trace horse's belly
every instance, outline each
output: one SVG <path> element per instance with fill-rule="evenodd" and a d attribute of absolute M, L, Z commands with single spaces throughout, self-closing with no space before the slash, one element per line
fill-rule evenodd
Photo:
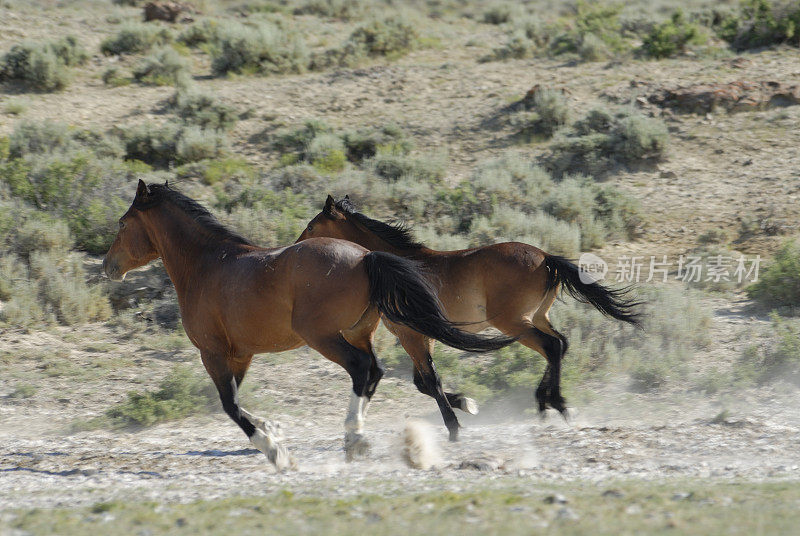
<path fill-rule="evenodd" d="M 471 292 L 457 292 L 455 293 L 439 294 L 441 298 L 447 318 L 452 322 L 459 323 L 467 323 L 469 325 L 459 326 L 459 329 L 471 332 L 479 332 L 491 325 L 487 322 L 486 303 L 483 293 Z"/>

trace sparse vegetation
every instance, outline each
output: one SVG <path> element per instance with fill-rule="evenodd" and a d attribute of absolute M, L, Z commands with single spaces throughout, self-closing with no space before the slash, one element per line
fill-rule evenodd
<path fill-rule="evenodd" d="M 303 72 L 308 66 L 308 53 L 305 43 L 298 34 L 287 31 L 272 23 L 263 22 L 253 26 L 230 23 L 220 26 L 218 39 L 212 52 L 212 69 L 218 77 L 229 73 L 244 74 L 278 74 Z"/>
<path fill-rule="evenodd" d="M 800 302 L 800 245 L 795 241 L 787 241 L 776 253 L 771 264 L 760 272 L 759 281 L 748 287 L 747 291 L 750 296 L 764 306 L 769 307 L 796 307 Z"/>
<path fill-rule="evenodd" d="M 216 391 L 211 381 L 205 375 L 196 374 L 190 367 L 178 366 L 172 369 L 155 392 L 130 392 L 126 401 L 108 410 L 107 415 L 116 426 L 150 426 L 160 422 L 179 419 L 208 408 L 213 404 L 218 402 Z"/>
<path fill-rule="evenodd" d="M 688 44 L 702 42 L 705 36 L 697 25 L 686 20 L 682 11 L 675 11 L 670 20 L 655 26 L 644 39 L 642 45 L 642 52 L 647 56 L 654 58 L 666 58 L 684 52 Z"/>
<path fill-rule="evenodd" d="M 623 111 L 613 114 L 606 110 L 596 109 L 574 124 L 571 130 L 556 138 L 552 146 L 552 150 L 545 162 L 546 167 L 559 177 L 569 173 L 585 173 L 596 176 L 600 176 L 617 165 L 635 166 L 659 161 L 664 157 L 668 146 L 669 136 L 666 126 L 660 119 L 646 117 L 636 112 Z"/>
<path fill-rule="evenodd" d="M 156 50 L 150 55 L 140 61 L 133 71 L 133 75 L 136 80 L 143 83 L 154 85 L 188 85 L 190 78 L 190 68 L 189 61 L 176 52 L 173 48 L 165 47 Z"/>
<path fill-rule="evenodd" d="M 157 25 L 141 23 L 125 23 L 120 29 L 115 36 L 110 37 L 102 42 L 100 46 L 102 52 L 108 55 L 133 54 L 147 52 L 152 48 L 159 45 L 165 45 L 173 41 L 173 35 L 169 29 Z"/>
<path fill-rule="evenodd" d="M 740 51 L 784 43 L 800 47 L 800 8 L 794 2 L 782 2 L 771 0 L 742 0 L 738 14 L 727 16 L 719 25 L 716 31 L 720 37 L 731 44 L 732 48 Z"/>
<path fill-rule="evenodd" d="M 82 64 L 88 59 L 88 54 L 73 36 L 69 36 L 62 39 L 40 43 L 25 43 L 13 46 L 0 60 L 0 81 L 7 80 L 19 80 L 31 89 L 38 91 L 59 91 L 64 89 L 68 84 L 71 78 L 70 67 Z"/>

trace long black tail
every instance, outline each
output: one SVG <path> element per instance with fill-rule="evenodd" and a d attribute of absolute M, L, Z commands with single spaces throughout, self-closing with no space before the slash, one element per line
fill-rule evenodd
<path fill-rule="evenodd" d="M 388 253 L 375 251 L 367 254 L 364 259 L 369 281 L 369 293 L 370 301 L 388 320 L 405 325 L 427 336 L 440 341 L 449 346 L 472 352 L 483 352 L 500 349 L 512 343 L 517 339 L 504 336 L 483 336 L 462 331 L 446 318 L 437 296 L 437 290 L 429 281 L 422 276 L 423 268 L 420 263 Z"/>
<path fill-rule="evenodd" d="M 548 271 L 547 289 L 553 289 L 559 284 L 573 297 L 582 302 L 591 304 L 605 315 L 640 327 L 639 315 L 635 312 L 635 308 L 642 303 L 629 298 L 627 288 L 617 289 L 610 289 L 596 282 L 585 283 L 581 280 L 579 267 L 565 258 L 554 255 L 547 255 L 545 261 Z"/>

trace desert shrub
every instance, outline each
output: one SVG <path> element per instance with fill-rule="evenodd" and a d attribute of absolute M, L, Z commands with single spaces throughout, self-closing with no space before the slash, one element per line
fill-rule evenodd
<path fill-rule="evenodd" d="M 89 54 L 80 44 L 76 37 L 72 36 L 67 36 L 57 40 L 49 41 L 46 46 L 53 51 L 56 56 L 67 66 L 71 67 L 84 64 L 89 58 Z"/>
<path fill-rule="evenodd" d="M 483 12 L 482 21 L 487 24 L 499 25 L 512 22 L 515 16 L 519 16 L 521 14 L 517 5 L 505 3 L 498 3 L 489 7 Z"/>
<path fill-rule="evenodd" d="M 9 139 L 9 158 L 20 158 L 28 155 L 45 154 L 57 152 L 66 153 L 79 151 L 84 152 L 90 152 L 99 157 L 118 158 L 124 154 L 120 141 L 115 137 L 89 129 L 76 129 L 55 121 L 47 120 L 43 121 L 23 121 L 17 124 Z"/>
<path fill-rule="evenodd" d="M 22 121 L 15 128 L 9 138 L 9 158 L 19 158 L 28 154 L 40 154 L 70 147 L 72 143 L 72 138 L 66 125 L 55 121 Z"/>
<path fill-rule="evenodd" d="M 583 119 L 577 122 L 571 131 L 557 137 L 551 147 L 551 153 L 545 159 L 545 165 L 558 178 L 566 173 L 584 173 L 592 175 L 601 175 L 616 165 L 632 165 L 660 161 L 665 155 L 669 138 L 666 126 L 660 119 L 646 117 L 637 113 L 623 112 L 612 115 L 604 110 L 593 110 Z"/>
<path fill-rule="evenodd" d="M 218 40 L 212 53 L 212 71 L 219 76 L 229 73 L 271 74 L 298 73 L 304 71 L 308 65 L 308 53 L 305 43 L 299 35 L 285 30 L 274 24 L 262 22 L 254 26 L 248 26 L 237 24 L 230 24 L 220 27 Z"/>
<path fill-rule="evenodd" d="M 508 31 L 506 41 L 502 46 L 495 48 L 491 54 L 480 59 L 484 62 L 489 61 L 527 58 L 536 56 L 547 51 L 551 41 L 555 36 L 556 28 L 552 25 L 545 24 L 541 19 L 535 16 L 527 16 L 515 21 Z"/>
<path fill-rule="evenodd" d="M 107 55 L 113 55 L 141 53 L 146 52 L 155 46 L 168 44 L 173 41 L 173 36 L 170 30 L 153 24 L 135 23 L 124 23 L 115 36 L 108 38 L 101 43 L 100 47 L 102 52 Z"/>
<path fill-rule="evenodd" d="M 488 216 L 481 216 L 472 221 L 468 234 L 471 246 L 477 246 L 506 241 L 519 241 L 532 244 L 554 254 L 576 257 L 581 251 L 581 230 L 577 225 L 540 212 L 531 213 L 505 206 L 499 206 Z"/>
<path fill-rule="evenodd" d="M 295 8 L 293 12 L 298 15 L 309 14 L 324 17 L 329 17 L 344 20 L 350 20 L 360 18 L 364 14 L 366 7 L 363 0 L 305 0 L 302 4 Z"/>
<path fill-rule="evenodd" d="M 681 11 L 675 11 L 670 20 L 655 26 L 643 40 L 641 51 L 647 56 L 654 58 L 665 58 L 684 52 L 688 44 L 702 41 L 703 35 L 697 25 L 687 21 Z"/>
<path fill-rule="evenodd" d="M 226 135 L 219 131 L 204 129 L 198 126 L 188 126 L 181 129 L 179 135 L 175 148 L 176 162 L 183 163 L 195 162 L 207 159 L 213 159 L 223 157 L 229 153 L 229 144 Z"/>
<path fill-rule="evenodd" d="M 235 108 L 220 101 L 215 95 L 192 88 L 180 88 L 171 99 L 171 104 L 176 114 L 186 122 L 195 124 L 205 129 L 220 130 L 230 130 L 238 120 L 239 116 Z"/>
<path fill-rule="evenodd" d="M 79 248 L 95 253 L 105 252 L 113 239 L 116 229 L 116 221 L 128 204 L 121 196 L 121 192 L 128 179 L 127 170 L 117 161 L 97 158 L 88 154 L 76 153 L 71 155 L 61 154 L 48 154 L 17 159 L 21 166 L 18 173 L 7 175 L 0 174 L 0 178 L 9 188 L 13 195 L 39 209 L 66 222 L 75 238 Z"/>
<path fill-rule="evenodd" d="M 136 80 L 143 83 L 154 85 L 185 85 L 189 83 L 190 77 L 190 68 L 189 61 L 183 57 L 171 47 L 165 47 L 156 50 L 150 55 L 142 59 L 133 70 L 133 75 Z"/>
<path fill-rule="evenodd" d="M 15 45 L 0 61 L 0 80 L 17 80 L 21 81 L 33 90 L 42 91 L 58 91 L 63 89 L 69 84 L 70 74 L 65 62 L 59 58 L 54 51 L 47 46 L 33 43 L 29 44 Z"/>
<path fill-rule="evenodd" d="M 91 287 L 87 285 L 81 257 L 76 254 L 66 254 L 53 250 L 32 252 L 30 259 L 30 273 L 40 284 L 42 301 L 46 309 L 52 310 L 59 323 L 70 325 L 106 320 L 111 316 L 112 310 L 104 289 L 99 286 Z"/>
<path fill-rule="evenodd" d="M 788 241 L 782 245 L 767 268 L 762 271 L 757 282 L 747 288 L 748 295 L 764 306 L 769 307 L 787 306 L 796 307 L 800 302 L 800 245 L 795 241 Z"/>
<path fill-rule="evenodd" d="M 404 55 L 417 46 L 419 37 L 413 25 L 403 17 L 390 17 L 382 19 L 375 19 L 360 26 L 353 31 L 346 41 L 339 46 L 314 55 L 310 64 L 312 69 L 319 70 L 335 66 L 354 67 L 370 57 L 381 57 L 396 58 Z"/>
<path fill-rule="evenodd" d="M 725 18 L 718 26 L 717 32 L 720 37 L 731 44 L 731 47 L 737 50 L 743 50 L 783 43 L 800 46 L 800 9 L 795 2 L 778 2 L 771 0 L 743 0 L 740 6 L 739 13 Z"/>
<path fill-rule="evenodd" d="M 24 259 L 29 259 L 33 252 L 50 250 L 67 251 L 74 245 L 74 239 L 70 232 L 68 225 L 62 220 L 53 218 L 45 213 L 34 213 L 35 215 L 26 219 L 13 234 L 13 250 Z"/>
<path fill-rule="evenodd" d="M 180 165 L 207 159 L 215 159 L 228 155 L 229 145 L 227 137 L 223 131 L 203 128 L 192 124 L 183 125 L 171 122 L 158 126 L 146 123 L 122 129 L 119 132 L 125 146 L 125 152 L 127 160 L 134 160 L 158 167 L 167 167 L 172 163 Z"/>
<path fill-rule="evenodd" d="M 101 77 L 104 84 L 113 87 L 118 87 L 130 85 L 131 81 L 129 77 L 122 75 L 120 70 L 116 67 L 110 67 L 104 71 Z"/>
<path fill-rule="evenodd" d="M 734 381 L 741 384 L 766 383 L 777 380 L 785 380 L 800 386 L 800 328 L 773 312 L 771 316 L 771 324 L 769 338 L 760 345 L 749 345 L 743 350 L 739 359 L 734 365 L 732 377 Z"/>
<path fill-rule="evenodd" d="M 383 19 L 376 19 L 357 28 L 349 37 L 350 42 L 356 44 L 370 56 L 399 56 L 408 52 L 416 46 L 418 39 L 418 35 L 413 25 L 402 17 L 397 16 Z"/>
<path fill-rule="evenodd" d="M 218 399 L 212 382 L 205 376 L 194 372 L 187 366 L 176 366 L 160 384 L 156 391 L 136 392 L 129 392 L 127 400 L 113 407 L 106 412 L 115 425 L 143 427 L 166 421 L 180 419 L 212 407 L 216 404 Z"/>
<path fill-rule="evenodd" d="M 515 123 L 519 130 L 519 134 L 526 138 L 541 136 L 546 137 L 551 137 L 555 131 L 567 123 L 569 115 L 569 109 L 566 98 L 561 92 L 547 89 L 541 89 L 535 93 L 530 112 L 521 112 L 516 117 Z"/>
<path fill-rule="evenodd" d="M 392 154 L 407 154 L 413 149 L 413 144 L 399 127 L 389 124 L 376 128 L 372 128 L 355 131 L 348 131 L 341 134 L 346 150 L 346 155 L 349 161 L 356 163 L 375 156 L 379 151 Z"/>
<path fill-rule="evenodd" d="M 232 179 L 239 180 L 250 179 L 254 177 L 255 172 L 245 159 L 234 157 L 223 157 L 225 158 L 204 160 L 184 165 L 176 170 L 177 178 L 199 177 L 206 184 L 212 185 L 225 182 Z"/>
<path fill-rule="evenodd" d="M 603 40 L 592 33 L 588 33 L 583 35 L 578 46 L 577 53 L 583 61 L 591 62 L 598 61 L 605 59 L 610 55 L 607 44 Z"/>
<path fill-rule="evenodd" d="M 342 171 L 346 163 L 345 148 L 344 143 L 341 138 L 333 134 L 321 134 L 313 139 L 309 144 L 306 152 L 308 159 L 315 168 L 324 173 L 330 173 Z"/>
<path fill-rule="evenodd" d="M 205 19 L 201 21 L 193 23 L 180 33 L 177 38 L 177 41 L 189 47 L 196 47 L 203 44 L 216 42 L 219 36 L 219 24 L 216 20 L 210 19 Z"/>
<path fill-rule="evenodd" d="M 363 162 L 365 169 L 372 170 L 375 174 L 383 179 L 391 181 L 397 181 L 404 177 L 418 181 L 437 181 L 445 176 L 446 168 L 446 162 L 440 155 L 410 155 L 386 153 L 379 152 L 376 156 Z"/>
<path fill-rule="evenodd" d="M 21 115 L 27 110 L 28 106 L 28 102 L 24 100 L 20 99 L 9 99 L 4 105 L 3 109 L 6 114 L 13 115 Z"/>

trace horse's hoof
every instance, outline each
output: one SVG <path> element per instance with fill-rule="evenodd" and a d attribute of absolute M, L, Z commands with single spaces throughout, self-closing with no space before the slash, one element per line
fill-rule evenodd
<path fill-rule="evenodd" d="M 472 415 L 477 415 L 479 411 L 477 402 L 473 399 L 466 397 L 462 397 L 460 401 L 460 409 L 463 411 Z"/>
<path fill-rule="evenodd" d="M 362 434 L 352 433 L 354 434 L 346 434 L 345 439 L 345 453 L 347 462 L 351 462 L 359 458 L 364 458 L 368 453 L 370 448 L 370 444 Z"/>
<path fill-rule="evenodd" d="M 287 448 L 279 444 L 268 456 L 268 458 L 274 465 L 279 472 L 284 472 L 290 470 L 297 470 L 297 465 L 296 460 L 292 457 Z"/>
<path fill-rule="evenodd" d="M 575 415 L 574 410 L 571 409 L 567 407 L 563 407 L 559 410 L 564 420 L 567 424 L 572 424 Z"/>
<path fill-rule="evenodd" d="M 452 442 L 457 442 L 458 440 L 458 428 L 454 428 L 449 430 L 449 441 Z"/>
<path fill-rule="evenodd" d="M 543 422 L 547 419 L 547 415 L 546 408 L 544 409 L 540 407 L 538 413 L 539 419 L 542 423 Z"/>

